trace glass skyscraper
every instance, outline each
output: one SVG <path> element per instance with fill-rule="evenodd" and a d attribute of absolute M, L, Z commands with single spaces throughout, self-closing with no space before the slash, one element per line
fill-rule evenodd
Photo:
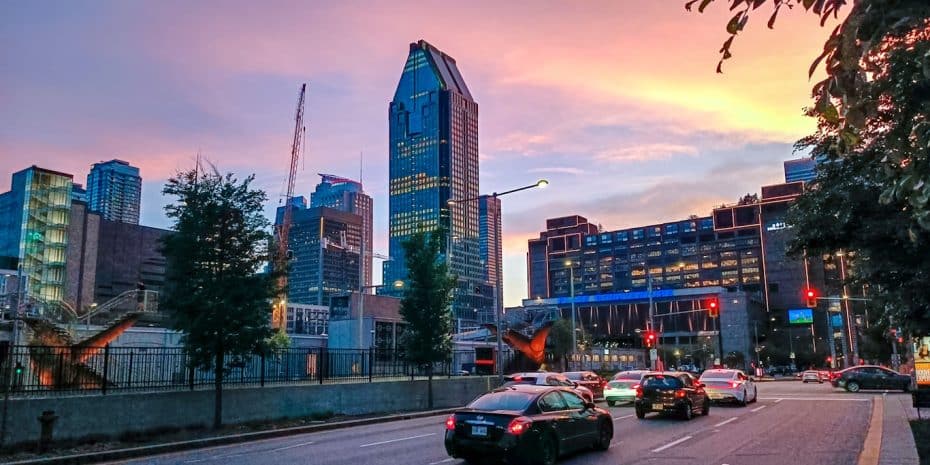
<path fill-rule="evenodd" d="M 485 279 L 489 285 L 496 289 L 497 297 L 497 308 L 502 310 L 503 295 L 502 288 L 502 242 L 501 219 L 501 200 L 495 196 L 482 195 L 479 200 L 479 249 L 485 272 Z M 492 321 L 495 315 L 492 313 L 479 315 L 481 321 Z"/>
<path fill-rule="evenodd" d="M 87 177 L 86 194 L 90 211 L 99 213 L 104 220 L 135 224 L 139 224 L 141 189 L 141 180 L 139 169 L 122 160 L 112 160 L 107 162 L 95 163 Z"/>
<path fill-rule="evenodd" d="M 362 221 L 362 234 L 361 238 L 363 250 L 362 271 L 364 286 L 370 287 L 372 281 L 373 219 L 372 198 L 364 192 L 361 182 L 328 174 L 320 174 L 322 179 L 311 196 L 310 207 L 327 207 L 346 212 L 353 213 L 360 216 Z"/>
<path fill-rule="evenodd" d="M 784 161 L 785 182 L 788 183 L 799 181 L 810 182 L 816 178 L 817 161 L 808 157 Z"/>
<path fill-rule="evenodd" d="M 454 318 L 474 321 L 478 311 L 492 305 L 479 256 L 478 237 L 478 107 L 466 85 L 453 58 L 425 41 L 410 44 L 407 60 L 389 108 L 389 252 L 392 259 L 384 263 L 384 284 L 406 279 L 407 270 L 402 243 L 416 232 L 444 230 L 443 253 L 458 281 L 453 307 Z M 448 200 L 472 199 L 450 205 Z M 393 286 L 385 286 L 384 293 L 391 293 Z"/>

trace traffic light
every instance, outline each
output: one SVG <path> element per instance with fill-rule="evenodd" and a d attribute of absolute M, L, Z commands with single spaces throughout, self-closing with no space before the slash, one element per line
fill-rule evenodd
<path fill-rule="evenodd" d="M 21 375 L 23 372 L 23 365 L 19 362 L 17 362 L 15 368 L 15 374 L 17 375 Z"/>
<path fill-rule="evenodd" d="M 707 303 L 708 312 L 708 316 L 712 318 L 718 318 L 720 310 L 719 306 L 719 302 L 717 298 L 711 298 Z"/>
<path fill-rule="evenodd" d="M 644 345 L 648 348 L 654 348 L 656 343 L 656 333 L 651 330 L 644 332 Z"/>
<path fill-rule="evenodd" d="M 805 301 L 807 306 L 811 308 L 816 308 L 817 304 L 817 293 L 815 289 L 811 288 L 807 288 L 804 292 Z"/>

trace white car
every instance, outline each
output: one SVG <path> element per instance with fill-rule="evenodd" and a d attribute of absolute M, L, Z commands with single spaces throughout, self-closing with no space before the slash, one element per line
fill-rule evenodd
<path fill-rule="evenodd" d="M 740 370 L 726 369 L 711 369 L 703 372 L 699 380 L 704 385 L 704 389 L 711 400 L 720 402 L 725 401 L 732 401 L 744 406 L 749 403 L 757 401 L 757 389 L 753 381 Z"/>
<path fill-rule="evenodd" d="M 634 402 L 636 395 L 636 388 L 639 386 L 640 380 L 614 380 L 608 382 L 604 389 L 604 398 L 609 406 L 613 406 L 617 403 L 624 402 Z"/>
<path fill-rule="evenodd" d="M 822 377 L 819 371 L 813 370 L 808 370 L 803 372 L 801 378 L 804 383 L 812 382 L 823 383 Z"/>

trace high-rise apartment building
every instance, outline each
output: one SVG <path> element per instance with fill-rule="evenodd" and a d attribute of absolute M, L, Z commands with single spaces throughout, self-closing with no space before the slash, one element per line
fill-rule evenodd
<path fill-rule="evenodd" d="M 101 217 L 106 220 L 134 224 L 139 224 L 141 189 L 141 179 L 138 168 L 131 166 L 128 162 L 114 159 L 106 162 L 95 163 L 87 177 L 86 192 L 89 210 L 100 213 Z"/>
<path fill-rule="evenodd" d="M 310 207 L 326 207 L 359 215 L 362 221 L 362 233 L 361 238 L 362 250 L 362 273 L 364 286 L 369 289 L 372 283 L 373 237 L 373 207 L 372 198 L 364 192 L 361 182 L 328 174 L 320 174 L 322 179 L 311 196 Z"/>
<path fill-rule="evenodd" d="M 66 255 L 73 184 L 72 175 L 33 166 L 12 175 L 11 191 L 0 195 L 0 256 L 15 258 L 22 267 L 25 294 L 35 312 L 42 313 L 47 305 L 58 305 L 65 297 L 66 277 Z"/>
<path fill-rule="evenodd" d="M 465 83 L 454 59 L 424 40 L 410 44 L 407 60 L 389 108 L 389 252 L 392 259 L 384 264 L 384 283 L 406 279 L 407 271 L 402 243 L 415 233 L 422 231 L 444 231 L 444 255 L 452 271 L 459 279 L 453 302 L 453 316 L 460 320 L 474 320 L 479 309 L 491 307 L 491 300 L 480 260 L 478 224 L 478 107 Z M 394 286 L 387 286 L 382 291 L 389 294 Z M 450 200 L 467 200 L 449 204 Z"/>
<path fill-rule="evenodd" d="M 484 266 L 486 281 L 496 294 L 496 303 L 497 309 L 503 310 L 502 266 L 501 200 L 494 196 L 482 195 L 479 199 L 479 248 L 481 260 Z M 490 321 L 494 319 L 494 313 L 478 315 L 482 321 Z"/>

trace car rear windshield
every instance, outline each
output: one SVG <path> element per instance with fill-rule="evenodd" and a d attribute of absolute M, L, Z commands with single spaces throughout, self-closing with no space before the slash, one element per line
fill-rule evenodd
<path fill-rule="evenodd" d="M 733 378 L 736 372 L 704 372 L 700 378 L 702 380 L 719 379 L 724 380 L 728 380 Z"/>
<path fill-rule="evenodd" d="M 583 377 L 583 373 L 575 373 L 567 372 L 569 373 L 564 373 L 564 374 L 568 379 L 575 380 L 581 380 Z"/>
<path fill-rule="evenodd" d="M 537 381 L 537 377 L 513 377 L 511 378 L 505 378 L 506 382 L 505 382 L 504 386 L 508 386 L 516 384 L 527 384 L 534 385 Z"/>
<path fill-rule="evenodd" d="M 615 375 L 616 379 L 628 379 L 637 380 L 641 379 L 642 375 L 642 373 L 617 373 L 619 374 Z"/>
<path fill-rule="evenodd" d="M 608 383 L 609 387 L 617 389 L 632 389 L 639 382 L 635 381 L 612 381 Z"/>
<path fill-rule="evenodd" d="M 643 379 L 642 386 L 652 388 L 670 388 L 677 389 L 683 387 L 683 384 L 681 380 L 672 376 L 650 376 Z"/>
<path fill-rule="evenodd" d="M 533 394 L 522 392 L 508 391 L 506 392 L 495 392 L 486 394 L 476 399 L 467 406 L 470 408 L 484 410 L 502 410 L 523 411 L 528 407 L 534 398 Z"/>

